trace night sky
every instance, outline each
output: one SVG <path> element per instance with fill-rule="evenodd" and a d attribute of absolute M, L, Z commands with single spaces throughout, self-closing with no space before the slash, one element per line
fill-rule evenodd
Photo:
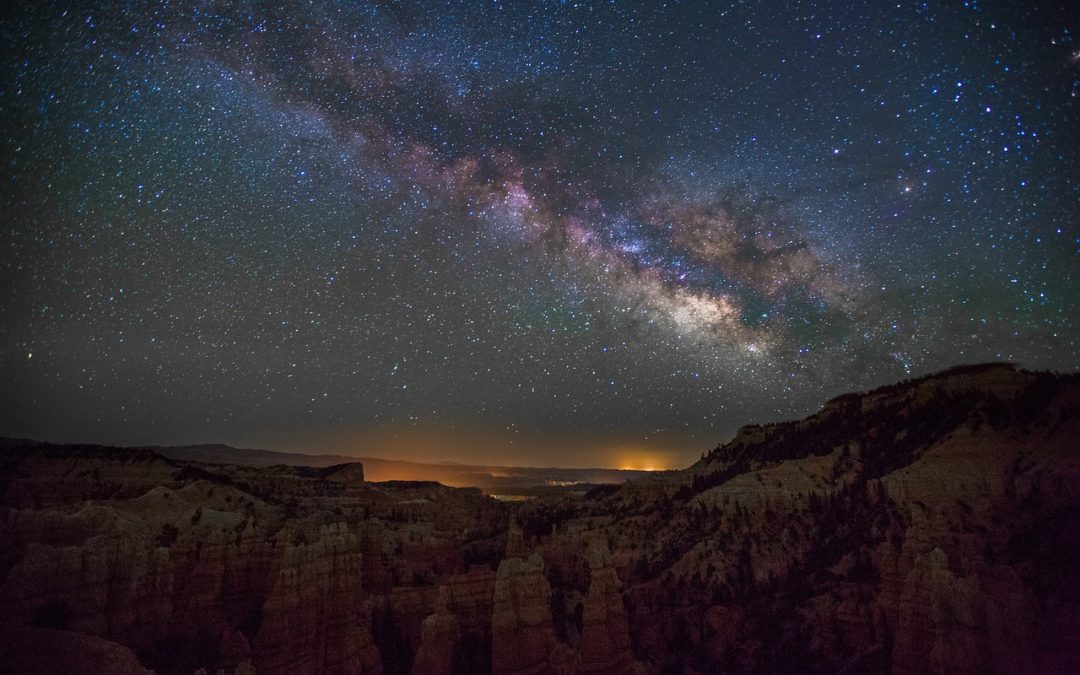
<path fill-rule="evenodd" d="M 1076 3 L 981 2 L 333 3 L 316 1 L 277 4 L 212 2 L 24 3 L 4 16 L 0 36 L 0 434 L 60 441 L 128 444 L 218 442 L 266 448 L 518 464 L 684 466 L 746 424 L 805 416 L 833 396 L 964 363 L 1006 359 L 1034 369 L 1075 370 L 1080 364 L 1080 27 Z"/>

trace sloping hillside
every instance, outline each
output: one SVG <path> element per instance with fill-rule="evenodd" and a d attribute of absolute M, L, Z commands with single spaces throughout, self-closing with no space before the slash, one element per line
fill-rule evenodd
<path fill-rule="evenodd" d="M 907 672 L 1005 672 L 1035 663 L 1051 668 L 1078 664 L 1080 545 L 1080 377 L 1026 373 L 1003 363 L 963 368 L 831 401 L 819 413 L 800 421 L 747 428 L 689 469 L 593 492 L 586 501 L 531 504 L 521 513 L 526 531 L 539 539 L 541 552 L 567 572 L 566 588 L 582 588 L 581 567 L 560 558 L 584 532 L 605 537 L 616 555 L 638 657 L 674 673 L 687 667 L 708 673 L 719 664 L 736 671 L 804 670 L 811 663 L 826 671 L 842 669 Z"/>

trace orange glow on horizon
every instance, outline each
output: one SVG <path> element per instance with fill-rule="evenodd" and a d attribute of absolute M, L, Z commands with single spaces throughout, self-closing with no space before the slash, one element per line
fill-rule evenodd
<path fill-rule="evenodd" d="M 499 477 L 511 477 L 514 473 L 505 469 L 516 467 L 598 468 L 643 471 L 664 471 L 689 466 L 697 458 L 699 441 L 678 436 L 641 440 L 633 438 L 615 439 L 601 435 L 574 432 L 529 434 L 460 425 L 389 424 L 384 426 L 311 431 L 285 439 L 278 433 L 274 442 L 263 445 L 290 446 L 280 449 L 317 453 L 379 458 L 399 461 L 442 464 L 447 463 L 484 467 Z"/>
<path fill-rule="evenodd" d="M 613 449 L 613 453 L 619 458 L 616 466 L 621 470 L 644 471 L 652 472 L 670 470 L 670 456 L 664 456 L 654 448 L 633 446 L 634 447 L 620 446 Z"/>

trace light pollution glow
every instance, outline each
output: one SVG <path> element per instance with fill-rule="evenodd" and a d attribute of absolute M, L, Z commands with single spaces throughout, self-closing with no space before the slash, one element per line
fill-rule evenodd
<path fill-rule="evenodd" d="M 399 425 L 385 428 L 355 428 L 330 432 L 306 431 L 293 436 L 276 432 L 257 439 L 258 445 L 267 449 L 362 457 L 373 457 L 439 464 L 451 458 L 454 463 L 501 467 L 619 468 L 625 470 L 661 471 L 685 466 L 696 459 L 708 442 L 698 440 L 700 449 L 693 450 L 695 440 L 690 437 L 673 444 L 661 443 L 650 444 L 634 438 L 613 441 L 610 437 L 597 434 L 531 434 L 493 431 L 481 428 Z"/>

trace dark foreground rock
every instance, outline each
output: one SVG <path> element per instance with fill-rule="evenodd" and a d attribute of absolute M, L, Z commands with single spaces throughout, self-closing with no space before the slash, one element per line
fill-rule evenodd
<path fill-rule="evenodd" d="M 0 659 L 2 672 L 206 673 L 470 673 L 893 672 L 897 673 L 1080 672 L 1080 377 L 1022 372 L 1006 364 L 962 368 L 835 400 L 805 420 L 746 428 L 691 467 L 569 497 L 506 505 L 475 491 L 424 482 L 368 483 L 357 465 L 238 467 L 168 459 L 148 450 L 6 441 L 0 449 Z"/>

